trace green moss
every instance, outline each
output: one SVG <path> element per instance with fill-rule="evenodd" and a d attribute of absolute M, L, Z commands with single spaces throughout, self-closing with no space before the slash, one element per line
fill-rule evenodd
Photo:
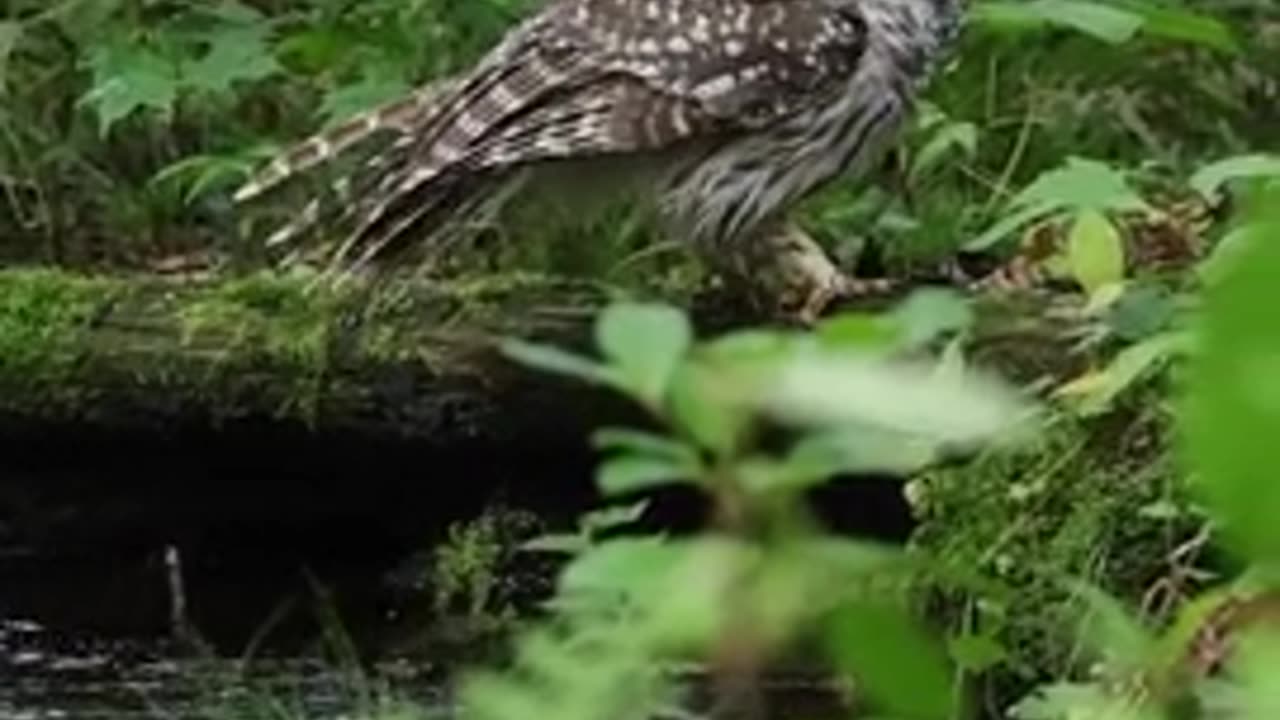
<path fill-rule="evenodd" d="M 1166 571 L 1170 550 L 1193 532 L 1197 522 L 1184 503 L 1182 480 L 1168 451 L 1169 420 L 1160 413 L 1160 399 L 1137 392 L 1129 404 L 1104 419 L 1089 421 L 1062 415 L 1038 442 L 1016 453 L 987 455 L 967 464 L 930 473 L 912 484 L 911 495 L 920 523 L 911 543 L 955 567 L 971 568 L 1001 582 L 1011 593 L 985 596 L 941 584 L 928 586 L 924 594 L 936 615 L 953 630 L 995 638 L 1008 652 L 1008 660 L 984 678 L 1003 703 L 1018 697 L 1035 679 L 1066 677 L 1085 669 L 1078 635 L 1079 607 L 1072 600 L 1065 581 L 1086 580 L 1139 608 L 1147 591 Z"/>
<path fill-rule="evenodd" d="M 72 368 L 84 350 L 83 338 L 93 323 L 120 295 L 119 288 L 104 280 L 73 276 L 47 269 L 20 269 L 0 273 L 0 378 L 7 383 L 26 384 L 56 380 Z"/>

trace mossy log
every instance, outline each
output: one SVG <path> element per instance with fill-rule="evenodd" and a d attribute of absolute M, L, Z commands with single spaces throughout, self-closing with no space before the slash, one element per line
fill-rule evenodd
<path fill-rule="evenodd" d="M 625 411 L 625 403 L 598 390 L 518 367 L 499 352 L 495 342 L 512 335 L 588 351 L 594 314 L 610 299 L 607 289 L 583 282 L 511 274 L 436 285 L 407 282 L 377 291 L 319 289 L 310 278 L 265 274 L 201 281 L 182 281 L 156 276 L 82 276 L 46 269 L 0 270 L 0 429 L 48 424 L 94 426 L 133 431 L 160 430 L 190 424 L 218 425 L 245 417 L 300 424 L 309 429 L 386 436 L 444 446 L 470 439 L 538 443 L 546 432 L 576 432 L 597 413 Z M 987 314 L 991 342 L 1005 346 L 1033 336 L 1025 347 L 1044 350 L 1043 325 L 1002 305 L 1002 312 Z M 754 321 L 750 316 L 713 298 L 695 302 L 692 311 L 702 333 Z"/>
<path fill-rule="evenodd" d="M 466 284 L 393 287 L 368 298 L 355 291 L 317 290 L 305 279 L 263 275 L 199 282 L 150 277 L 88 277 L 47 270 L 0 271 L 0 426 L 71 424 L 145 431 L 195 423 L 217 425 L 247 417 L 297 423 L 311 429 L 389 435 L 443 445 L 484 434 L 510 438 L 549 427 L 546 413 L 553 408 L 572 420 L 562 394 L 573 388 L 548 377 L 522 372 L 497 352 L 493 341 L 511 334 L 581 346 L 593 310 L 603 302 L 602 291 L 587 285 L 524 277 L 491 278 Z M 587 403 L 595 395 L 583 389 L 577 397 Z"/>

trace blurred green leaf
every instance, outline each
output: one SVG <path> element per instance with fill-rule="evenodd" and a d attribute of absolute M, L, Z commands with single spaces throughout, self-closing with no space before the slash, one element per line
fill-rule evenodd
<path fill-rule="evenodd" d="M 595 448 L 602 450 L 619 450 L 639 455 L 644 455 L 668 460 L 674 462 L 697 465 L 699 455 L 697 449 L 681 442 L 662 435 L 622 428 L 604 428 L 592 433 L 592 443 Z"/>
<path fill-rule="evenodd" d="M 901 339 L 907 348 L 913 349 L 922 347 L 944 334 L 966 330 L 974 323 L 974 314 L 968 302 L 958 294 L 950 290 L 934 288 L 922 288 L 914 291 L 903 301 L 895 306 L 888 316 L 898 326 Z"/>
<path fill-rule="evenodd" d="M 873 704 L 894 717 L 906 720 L 946 720 L 952 717 L 951 671 L 942 647 L 919 628 L 906 612 L 896 607 L 868 602 L 850 602 L 837 609 L 826 622 L 824 636 L 828 652 L 839 669 L 853 677 L 858 688 Z"/>
<path fill-rule="evenodd" d="M 501 349 L 504 354 L 521 363 L 536 369 L 570 376 L 589 382 L 599 384 L 614 384 L 615 377 L 608 368 L 591 360 L 549 345 L 537 344 L 515 339 L 506 339 L 501 344 Z"/>
<path fill-rule="evenodd" d="M 1049 24 L 1053 24 L 1071 28 L 1109 43 L 1116 44 L 1130 40 L 1142 26 L 1142 18 L 1133 13 L 1110 5 L 1082 0 L 1033 0 L 1029 2 L 984 2 L 977 6 L 976 17 L 984 23 L 1011 27 L 1034 28 Z"/>
<path fill-rule="evenodd" d="M 1142 31 L 1148 35 L 1192 43 L 1232 54 L 1240 53 L 1241 48 L 1230 28 L 1218 19 L 1206 13 L 1152 3 L 1148 0 L 1124 0 L 1123 5 L 1126 10 L 1140 16 L 1143 21 Z"/>
<path fill-rule="evenodd" d="M 630 493 L 664 485 L 687 482 L 697 480 L 698 465 L 678 461 L 671 458 L 636 455 L 624 455 L 608 459 L 602 463 L 597 472 L 597 485 L 606 496 Z"/>
<path fill-rule="evenodd" d="M 745 387 L 702 363 L 690 362 L 681 365 L 673 375 L 670 386 L 669 409 L 673 420 L 680 430 L 701 446 L 722 457 L 732 452 L 746 428 L 753 420 L 739 403 L 742 396 L 756 391 L 750 387 Z"/>
<path fill-rule="evenodd" d="M 989 635 L 971 633 L 952 637 L 948 641 L 949 656 L 963 669 L 972 673 L 981 673 L 1003 662 L 1008 656 L 1008 651 L 993 637 Z"/>
<path fill-rule="evenodd" d="M 815 352 L 795 355 L 760 395 L 760 410 L 783 422 L 805 427 L 864 426 L 921 438 L 930 443 L 971 443 L 1006 439 L 1019 432 L 1034 415 L 1033 407 L 1010 387 L 988 375 L 974 371 L 940 374 L 935 367 L 921 363 L 891 362 L 883 358 Z"/>
<path fill-rule="evenodd" d="M 1075 279 L 1090 297 L 1103 286 L 1119 283 L 1124 277 L 1125 269 L 1124 247 L 1121 237 L 1110 221 L 1096 209 L 1082 209 L 1077 215 L 1068 237 L 1067 254 L 1069 265 Z"/>
<path fill-rule="evenodd" d="M 1243 246 L 1227 274 L 1204 291 L 1203 305 L 1189 381 L 1190 389 L 1186 401 L 1184 430 L 1191 457 L 1199 470 L 1196 487 L 1215 517 L 1224 525 L 1225 535 L 1234 546 L 1264 564 L 1275 564 L 1280 558 L 1280 489 L 1273 475 L 1277 454 L 1275 438 L 1280 437 L 1280 322 L 1276 321 L 1277 279 L 1280 275 L 1280 208 L 1258 223 L 1259 241 Z"/>
<path fill-rule="evenodd" d="M 693 342 L 692 328 L 683 312 L 673 307 L 650 304 L 620 304 L 612 304 L 602 312 L 596 324 L 596 340 L 603 353 L 615 366 L 635 393 L 655 406 L 660 404 L 672 375 Z"/>
<path fill-rule="evenodd" d="M 1226 158 L 1215 162 L 1199 169 L 1189 180 L 1190 187 L 1207 199 L 1213 199 L 1224 184 L 1237 179 L 1273 176 L 1280 176 L 1280 156 L 1259 153 Z"/>

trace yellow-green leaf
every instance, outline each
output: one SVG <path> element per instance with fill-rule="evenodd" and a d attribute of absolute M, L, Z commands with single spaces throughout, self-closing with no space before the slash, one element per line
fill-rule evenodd
<path fill-rule="evenodd" d="M 1125 261 L 1123 244 L 1120 235 L 1108 219 L 1097 210 L 1085 209 L 1078 213 L 1069 237 L 1067 253 L 1071 272 L 1076 280 L 1090 296 L 1101 287 L 1119 282 L 1124 278 Z"/>

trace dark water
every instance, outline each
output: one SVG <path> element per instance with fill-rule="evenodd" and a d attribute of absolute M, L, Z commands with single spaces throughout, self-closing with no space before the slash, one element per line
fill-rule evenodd
<path fill-rule="evenodd" d="M 434 641 L 412 642 L 432 620 L 421 612 L 430 599 L 396 579 L 409 556 L 442 541 L 451 522 L 475 518 L 504 486 L 514 507 L 528 508 L 547 522 L 546 531 L 569 531 L 578 512 L 594 506 L 592 457 L 573 448 L 543 447 L 521 453 L 487 451 L 455 456 L 424 454 L 418 449 L 284 437 L 256 429 L 161 442 L 151 435 L 91 443 L 83 438 L 0 437 L 4 483 L 22 491 L 13 508 L 38 507 L 37 521 L 11 526 L 0 501 L 0 720 L 129 718 L 204 719 L 371 717 L 380 701 L 408 700 L 413 708 L 383 718 L 447 717 L 451 707 L 444 679 L 461 664 L 458 655 Z M 900 541 L 911 527 L 896 481 L 837 484 L 813 499 L 836 530 Z M 771 716 L 792 720 L 842 717 L 827 694 L 805 679 L 778 678 L 769 682 Z M 187 617 L 211 647 L 212 655 L 195 655 L 171 636 L 172 589 L 164 552 L 169 543 L 180 549 Z M 679 497 L 657 502 L 648 529 L 683 531 L 699 528 L 707 510 L 697 499 Z M 338 654 L 326 635 L 335 621 L 353 646 L 352 656 Z"/>

